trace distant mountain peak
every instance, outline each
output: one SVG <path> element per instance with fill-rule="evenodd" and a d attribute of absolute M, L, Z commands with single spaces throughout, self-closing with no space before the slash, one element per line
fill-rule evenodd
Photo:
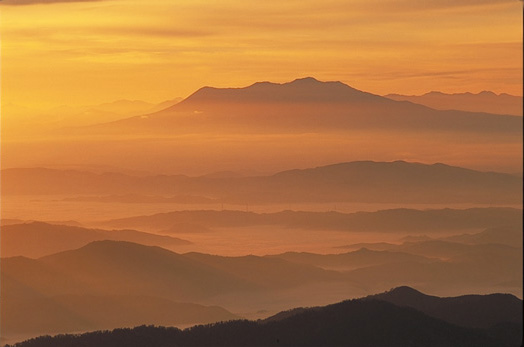
<path fill-rule="evenodd" d="M 385 293 L 384 294 L 395 296 L 425 296 L 427 295 L 411 287 L 407 286 L 400 286 L 392 289 L 391 289 Z"/>
<path fill-rule="evenodd" d="M 429 92 L 422 95 L 446 95 L 446 94 L 440 91 L 431 91 Z M 412 95 L 415 96 L 417 95 Z M 399 95 L 398 93 L 397 95 Z"/>
<path fill-rule="evenodd" d="M 231 88 L 234 89 L 242 89 L 249 88 L 255 86 L 276 86 L 299 85 L 320 85 L 328 83 L 334 83 L 343 84 L 342 82 L 338 81 L 321 81 L 313 77 L 307 76 L 309 77 L 298 78 L 289 82 L 279 83 L 272 82 L 268 81 L 261 81 L 253 83 L 252 85 L 244 88 Z"/>
<path fill-rule="evenodd" d="M 487 91 L 485 90 L 483 91 L 482 91 L 478 94 L 481 95 L 491 95 L 496 96 L 497 94 L 491 91 Z"/>
<path fill-rule="evenodd" d="M 230 104 L 242 105 L 252 103 L 256 104 L 285 103 L 299 103 L 309 102 L 332 103 L 367 102 L 389 102 L 390 100 L 377 95 L 361 91 L 339 81 L 320 81 L 313 77 L 305 77 L 296 79 L 290 82 L 282 83 L 275 83 L 267 81 L 257 82 L 246 87 L 238 88 L 218 88 L 206 86 L 200 89 L 178 104 L 173 106 L 172 109 L 177 110 L 188 108 L 191 110 L 204 108 L 209 105 L 218 103 L 223 104 Z"/>
<path fill-rule="evenodd" d="M 390 94 L 387 96 L 392 96 L 413 97 L 434 96 L 443 96 L 441 97 L 450 96 L 498 96 L 498 94 L 497 94 L 492 91 L 489 91 L 485 90 L 477 93 L 468 92 L 454 93 L 447 93 L 439 91 L 431 91 L 424 94 L 418 95 L 410 95 L 394 94 Z"/>
<path fill-rule="evenodd" d="M 492 91 L 485 90 L 477 93 L 468 92 L 456 93 L 447 93 L 439 91 L 433 91 L 420 95 L 412 95 L 390 94 L 386 95 L 387 98 L 398 101 L 407 101 L 439 110 L 458 110 L 472 112 L 479 112 L 506 115 L 522 116 L 522 96 L 509 95 L 504 93 L 498 94 Z"/>
<path fill-rule="evenodd" d="M 313 77 L 311 77 L 307 76 L 309 77 L 299 78 L 298 78 L 294 80 L 291 82 L 290 83 L 323 83 L 321 82 L 315 78 Z"/>
<path fill-rule="evenodd" d="M 428 315 L 448 322 L 454 324 L 470 328 L 488 328 L 493 326 L 502 322 L 512 322 L 521 328 L 522 324 L 522 301 L 513 295 L 508 294 L 466 295 L 451 297 L 441 297 L 425 294 L 407 286 L 401 286 L 379 294 L 369 296 L 363 299 L 374 299 L 386 301 L 395 305 L 409 307 L 423 312 Z"/>
<path fill-rule="evenodd" d="M 252 84 L 252 85 L 246 88 L 257 86 L 267 86 L 278 85 L 278 84 L 273 82 L 267 81 L 260 81 Z M 235 88 L 238 89 L 243 89 L 241 88 Z M 210 88 L 209 86 L 208 88 Z"/>

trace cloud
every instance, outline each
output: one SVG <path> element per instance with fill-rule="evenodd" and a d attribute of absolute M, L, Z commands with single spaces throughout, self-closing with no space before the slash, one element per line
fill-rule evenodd
<path fill-rule="evenodd" d="M 189 29 L 181 27 L 156 27 L 151 25 L 149 26 L 126 26 L 102 27 L 90 31 L 93 32 L 97 32 L 101 34 L 109 34 L 128 35 L 145 36 L 168 37 L 187 38 L 212 36 L 213 32 L 207 30 L 195 29 Z"/>
<path fill-rule="evenodd" d="M 478 8 L 484 6 L 490 6 L 505 5 L 519 2 L 515 0 L 427 0 L 423 1 L 401 0 L 386 0 L 378 1 L 372 0 L 367 4 L 371 6 L 381 4 L 382 8 L 391 11 L 420 11 L 443 10 L 450 10 L 464 8 Z"/>
<path fill-rule="evenodd" d="M 0 0 L 0 5 L 8 5 L 15 6 L 30 5 L 45 4 L 62 3 L 83 2 L 87 2 L 104 1 L 102 0 Z"/>

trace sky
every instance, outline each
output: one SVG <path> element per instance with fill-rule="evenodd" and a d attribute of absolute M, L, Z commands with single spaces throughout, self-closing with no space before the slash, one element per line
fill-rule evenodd
<path fill-rule="evenodd" d="M 258 81 L 286 82 L 309 75 L 320 80 L 339 80 L 358 89 L 382 95 L 390 93 L 421 94 L 435 90 L 451 93 L 488 90 L 522 96 L 522 2 L 517 0 L 314 0 L 259 1 L 247 0 L 152 0 L 148 1 L 124 0 L 71 1 L 59 0 L 3 0 L 0 4 L 1 36 L 2 103 L 36 108 L 63 105 L 87 105 L 122 99 L 135 99 L 153 102 L 188 96 L 202 86 L 243 87 Z"/>

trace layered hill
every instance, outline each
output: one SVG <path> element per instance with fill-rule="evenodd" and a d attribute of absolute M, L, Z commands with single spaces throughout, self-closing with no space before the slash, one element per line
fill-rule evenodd
<path fill-rule="evenodd" d="M 2 232 L 0 237 L 1 243 L 1 251 L 2 257 L 24 256 L 31 258 L 37 258 L 59 252 L 81 247 L 93 241 L 108 240 L 136 242 L 144 245 L 159 246 L 170 249 L 176 248 L 180 246 L 192 244 L 189 241 L 174 237 L 159 235 L 132 230 L 113 230 L 91 229 L 80 227 L 39 222 L 14 224 L 2 226 Z"/>
<path fill-rule="evenodd" d="M 178 211 L 118 219 L 101 222 L 104 226 L 124 228 L 133 227 L 156 230 L 164 230 L 169 229 L 171 233 L 176 233 L 176 227 L 184 224 L 199 225 L 206 228 L 241 227 L 247 227 L 269 225 L 312 230 L 331 230 L 354 231 L 410 232 L 419 233 L 475 229 L 504 226 L 522 226 L 521 210 L 510 208 L 473 208 L 471 209 L 436 209 L 432 210 L 398 209 L 382 210 L 371 212 L 342 213 L 333 211 L 329 212 L 314 212 L 286 211 L 271 213 L 262 213 L 228 210 L 221 211 L 213 210 L 198 210 Z"/>
<path fill-rule="evenodd" d="M 474 295 L 467 295 L 456 297 L 441 297 L 426 295 L 410 287 L 402 286 L 386 292 L 370 296 L 365 299 L 386 301 L 402 307 L 410 307 L 436 318 L 461 326 L 475 328 L 489 328 L 502 323 L 513 323 L 518 326 L 522 326 L 522 316 L 523 312 L 522 301 L 512 295 L 506 294 Z"/>
<path fill-rule="evenodd" d="M 295 263 L 312 265 L 327 269 L 331 269 L 341 271 L 347 271 L 365 267 L 374 266 L 389 263 L 405 262 L 430 263 L 437 261 L 437 259 L 398 251 L 381 251 L 371 250 L 364 248 L 355 251 L 337 254 L 318 254 L 303 252 L 289 252 L 273 255 L 268 255 L 267 257 L 282 259 Z"/>
<path fill-rule="evenodd" d="M 476 233 L 467 233 L 438 237 L 433 236 L 431 237 L 425 234 L 421 235 L 410 235 L 403 237 L 399 240 L 402 243 L 410 244 L 431 241 L 446 241 L 456 243 L 471 245 L 483 245 L 487 244 L 500 245 L 504 245 L 514 247 L 518 247 L 522 245 L 523 235 L 522 225 L 519 223 L 514 225 L 508 225 L 497 227 L 491 227 Z M 374 250 L 392 250 L 399 247 L 399 243 L 383 242 L 369 242 L 365 243 L 359 243 L 340 246 L 337 248 L 346 249 L 358 249 L 365 247 Z M 445 242 L 440 243 L 435 242 L 436 245 L 445 244 Z"/>
<path fill-rule="evenodd" d="M 119 241 L 96 241 L 76 250 L 59 253 L 34 260 L 22 257 L 2 258 L 1 279 L 2 304 L 0 313 L 2 317 L 1 326 L 3 337 L 11 339 L 20 336 L 83 331 L 94 329 L 105 329 L 149 323 L 169 325 L 205 323 L 231 319 L 238 317 L 223 308 L 194 303 L 200 299 L 224 292 L 236 292 L 257 289 L 254 285 L 235 276 L 161 248 Z"/>
<path fill-rule="evenodd" d="M 3 334 L 7 338 L 12 338 L 18 336 L 34 336 L 48 334 L 83 332 L 91 330 L 105 330 L 120 327 L 130 327 L 145 324 L 166 325 L 175 326 L 210 323 L 240 318 L 221 307 L 178 302 L 153 296 L 142 296 L 125 294 L 114 295 L 71 294 L 49 297 L 41 297 L 24 300 L 9 298 L 3 302 L 2 312 L 10 315 L 2 323 Z"/>
<path fill-rule="evenodd" d="M 393 245 L 386 250 L 372 250 L 364 248 L 346 253 L 321 255 L 317 254 L 289 252 L 270 256 L 301 264 L 314 265 L 322 268 L 343 271 L 347 279 L 372 291 L 381 290 L 405 284 L 446 294 L 476 291 L 484 293 L 496 290 L 503 290 L 522 296 L 521 284 L 522 280 L 522 248 L 506 246 L 496 244 L 470 245 L 449 242 L 443 243 L 428 241 L 423 241 Z"/>
<path fill-rule="evenodd" d="M 503 244 L 513 246 L 523 245 L 523 235 L 522 228 L 516 225 L 514 226 L 508 226 L 489 228 L 479 233 L 471 234 L 464 234 L 447 237 L 446 240 L 454 242 L 460 242 L 470 244 L 486 244 L 484 243 Z"/>
<path fill-rule="evenodd" d="M 185 324 L 230 319 L 233 315 L 227 311 L 253 314 L 261 310 L 276 311 L 300 305 L 316 305 L 369 294 L 400 285 L 408 285 L 438 293 L 488 292 L 503 291 L 521 295 L 522 271 L 522 249 L 499 245 L 472 245 L 448 243 L 442 248 L 433 249 L 423 242 L 400 245 L 398 249 L 387 251 L 362 250 L 340 254 L 287 253 L 265 257 L 253 256 L 228 257 L 198 253 L 179 254 L 161 248 L 120 241 L 96 241 L 78 249 L 61 252 L 36 259 L 21 257 L 2 258 L 1 277 L 2 307 L 2 332 L 3 336 L 30 335 L 98 329 L 149 323 L 162 324 Z"/>
<path fill-rule="evenodd" d="M 506 316 L 499 310 L 503 317 L 491 319 L 498 324 L 488 329 L 474 329 L 450 323 L 444 319 L 438 319 L 415 309 L 395 305 L 380 299 L 367 298 L 346 301 L 328 306 L 291 310 L 262 321 L 233 321 L 204 326 L 197 326 L 184 330 L 147 326 L 143 326 L 132 329 L 118 329 L 113 331 L 96 332 L 79 335 L 62 335 L 54 337 L 41 337 L 18 344 L 17 347 L 40 346 L 67 346 L 71 345 L 96 346 L 125 346 L 130 344 L 153 346 L 175 345 L 202 346 L 212 345 L 217 346 L 366 346 L 495 346 L 503 347 L 519 346 L 522 336 L 522 328 L 512 321 L 511 313 Z M 479 297 L 476 308 L 482 311 L 493 304 L 493 297 Z M 515 298 L 508 298 L 512 310 L 522 309 L 522 302 Z M 459 305 L 454 310 L 461 313 L 465 307 Z M 406 292 L 407 287 L 398 289 Z M 506 324 L 504 329 L 499 324 Z M 505 323 L 507 318 L 511 323 Z"/>
<path fill-rule="evenodd" d="M 36 259 L 21 257 L 2 258 L 1 279 L 2 304 L 1 309 L 1 323 L 2 335 L 11 338 L 18 335 L 33 336 L 52 333 L 81 331 L 149 323 L 162 324 L 192 324 L 230 319 L 236 316 L 215 305 L 219 303 L 229 303 L 249 298 L 260 300 L 273 291 L 285 290 L 312 283 L 322 283 L 326 281 L 339 281 L 341 277 L 339 273 L 323 270 L 317 267 L 258 257 L 245 257 L 233 258 L 219 257 L 211 261 L 205 256 L 177 254 L 161 248 L 120 241 L 96 241 L 78 249 L 58 253 Z"/>
<path fill-rule="evenodd" d="M 284 171 L 269 176 L 247 177 L 191 177 L 180 175 L 134 176 L 117 173 L 108 173 L 100 174 L 83 171 L 36 168 L 4 169 L 1 176 L 4 195 L 39 195 L 64 194 L 69 195 L 88 194 L 95 195 L 128 194 L 157 195 L 159 200 L 185 196 L 186 200 L 180 199 L 175 201 L 190 203 L 197 201 L 206 203 L 215 202 L 244 204 L 249 203 L 322 202 L 398 202 L 439 203 L 462 202 L 496 204 L 520 204 L 522 200 L 522 178 L 504 173 L 484 172 L 441 164 L 424 164 L 401 161 L 389 162 L 357 161 L 305 169 Z"/>
<path fill-rule="evenodd" d="M 488 91 L 483 91 L 477 94 L 471 93 L 461 93 L 449 94 L 433 91 L 422 95 L 411 95 L 389 94 L 384 96 L 390 99 L 400 101 L 407 101 L 427 106 L 435 109 L 446 110 L 459 110 L 473 112 L 483 112 L 488 113 L 521 116 L 523 115 L 523 97 L 506 94 L 498 94 Z"/>

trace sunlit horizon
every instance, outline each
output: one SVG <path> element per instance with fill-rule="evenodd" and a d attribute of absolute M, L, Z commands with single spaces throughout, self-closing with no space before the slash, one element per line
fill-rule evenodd
<path fill-rule="evenodd" d="M 2 20 L 2 102 L 37 108 L 47 108 L 62 105 L 88 105 L 124 99 L 158 102 L 176 97 L 186 97 L 203 86 L 226 87 L 244 87 L 258 81 L 287 82 L 300 77 L 312 76 L 320 80 L 338 80 L 355 88 L 380 95 L 392 93 L 417 95 L 436 90 L 449 93 L 490 91 L 522 96 L 522 3 L 514 0 L 494 0 L 477 3 L 466 1 L 420 4 L 397 0 L 377 3 L 366 1 L 345 2 L 336 0 L 321 4 L 311 1 L 276 3 L 248 3 L 231 0 L 219 3 L 156 0 L 140 7 L 130 0 L 111 0 L 40 4 L 36 1 L 24 1 L 25 6 L 10 6 L 15 1 L 7 0 L 0 5 Z"/>

